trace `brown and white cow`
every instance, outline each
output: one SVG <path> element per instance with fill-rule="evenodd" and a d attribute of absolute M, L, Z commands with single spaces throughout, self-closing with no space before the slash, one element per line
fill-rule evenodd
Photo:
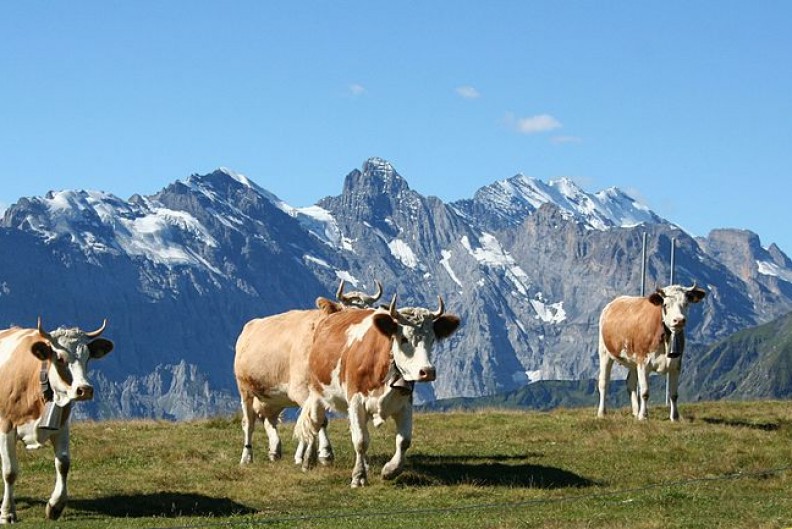
<path fill-rule="evenodd" d="M 600 398 L 598 416 L 603 417 L 606 411 L 605 400 L 613 362 L 617 362 L 628 368 L 627 386 L 631 399 L 633 415 L 642 420 L 646 419 L 649 394 L 648 376 L 650 372 L 667 373 L 670 397 L 670 419 L 675 422 L 680 416 L 677 408 L 678 384 L 684 345 L 684 330 L 690 303 L 698 303 L 706 296 L 706 292 L 695 285 L 691 287 L 673 285 L 658 289 L 647 297 L 621 296 L 610 302 L 601 313 L 599 328 L 599 346 L 600 368 L 598 386 Z"/>
<path fill-rule="evenodd" d="M 436 370 L 430 359 L 434 343 L 451 335 L 460 325 L 459 317 L 445 313 L 441 297 L 439 309 L 435 312 L 422 308 L 407 308 L 396 311 L 394 297 L 389 309 L 343 311 L 329 316 L 318 325 L 310 355 L 311 389 L 295 427 L 295 435 L 309 447 L 302 467 L 307 470 L 312 464 L 312 452 L 319 429 L 325 422 L 326 409 L 347 413 L 356 460 L 352 475 L 351 487 L 365 486 L 368 480 L 366 454 L 369 443 L 368 420 L 373 420 L 376 427 L 389 417 L 393 417 L 397 427 L 395 455 L 382 469 L 382 479 L 393 479 L 403 471 L 404 455 L 412 440 L 412 389 L 414 382 L 430 382 L 436 379 Z"/>
<path fill-rule="evenodd" d="M 13 328 L 0 331 L 0 452 L 4 485 L 4 492 L 0 515 L 0 523 L 16 522 L 14 487 L 19 468 L 16 450 L 17 440 L 22 440 L 28 449 L 38 448 L 48 440 L 52 442 L 55 454 L 56 484 L 47 504 L 45 514 L 48 519 L 58 519 L 67 504 L 67 477 L 70 465 L 69 430 L 69 419 L 72 403 L 93 399 L 93 388 L 86 377 L 88 359 L 100 359 L 113 349 L 113 342 L 99 337 L 106 327 L 106 319 L 98 331 L 86 332 L 76 328 L 59 328 L 49 332 L 43 331 L 40 318 L 36 329 Z M 48 417 L 62 417 L 53 424 L 45 425 L 42 420 L 45 409 L 58 411 Z"/>
<path fill-rule="evenodd" d="M 377 292 L 373 295 L 357 292 L 344 293 L 344 283 L 342 279 L 337 292 L 337 303 L 321 297 L 316 300 L 317 309 L 307 310 L 294 310 L 280 314 L 252 320 L 246 324 L 237 340 L 234 367 L 235 376 L 240 394 L 243 419 L 244 442 L 240 465 L 252 462 L 252 441 L 256 418 L 262 419 L 268 438 L 270 460 L 279 459 L 282 455 L 281 441 L 277 430 L 278 418 L 284 409 L 302 405 L 308 395 L 309 376 L 308 367 L 308 356 L 317 324 L 330 314 L 349 308 L 369 306 L 377 301 L 382 293 L 382 285 L 376 280 Z M 333 460 L 332 448 L 324 427 L 319 432 L 320 444 L 319 458 L 323 461 Z M 295 461 L 298 465 L 303 460 L 304 445 L 299 445 L 295 453 Z"/>

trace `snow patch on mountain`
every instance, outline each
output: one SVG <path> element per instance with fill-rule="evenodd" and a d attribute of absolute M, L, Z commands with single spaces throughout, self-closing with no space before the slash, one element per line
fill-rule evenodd
<path fill-rule="evenodd" d="M 483 233 L 479 238 L 480 247 L 476 248 L 472 247 L 467 236 L 463 236 L 460 242 L 467 251 L 473 257 L 482 265 L 488 268 L 501 269 L 505 271 L 505 276 L 516 289 L 515 295 L 526 296 L 530 285 L 530 281 L 528 276 L 525 272 L 516 262 L 510 254 L 504 250 L 496 237 L 487 233 Z"/>
<path fill-rule="evenodd" d="M 442 259 L 440 261 L 441 266 L 445 269 L 449 276 L 459 287 L 463 287 L 461 282 L 455 273 L 451 266 L 450 261 L 452 254 L 452 252 L 448 250 L 441 250 L 441 255 Z"/>
<path fill-rule="evenodd" d="M 756 262 L 759 274 L 770 276 L 774 276 L 784 281 L 792 283 L 792 272 L 785 269 L 770 261 L 758 261 Z"/>
<path fill-rule="evenodd" d="M 397 259 L 405 266 L 411 269 L 415 269 L 418 265 L 419 261 L 412 249 L 406 242 L 400 239 L 395 239 L 388 243 L 388 247 L 392 255 Z"/>

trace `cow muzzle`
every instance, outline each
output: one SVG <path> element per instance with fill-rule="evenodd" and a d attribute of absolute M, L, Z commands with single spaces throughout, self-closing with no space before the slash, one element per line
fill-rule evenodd
<path fill-rule="evenodd" d="M 426 367 L 419 370 L 418 382 L 433 382 L 436 378 L 436 369 L 433 367 Z"/>
<path fill-rule="evenodd" d="M 88 385 L 81 385 L 76 388 L 74 392 L 74 400 L 83 401 L 92 400 L 94 392 L 93 386 Z"/>

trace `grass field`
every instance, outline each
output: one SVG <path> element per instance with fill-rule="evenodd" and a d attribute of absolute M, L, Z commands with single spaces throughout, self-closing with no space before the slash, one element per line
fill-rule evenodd
<path fill-rule="evenodd" d="M 353 455 L 345 418 L 331 420 L 330 433 L 336 452 L 336 464 L 304 473 L 290 461 L 294 446 L 291 423 L 282 426 L 286 457 L 275 464 L 267 460 L 263 428 L 256 429 L 254 463 L 243 468 L 238 465 L 242 440 L 238 417 L 179 423 L 140 421 L 72 424 L 73 463 L 70 478 L 70 502 L 60 522 L 43 522 L 44 504 L 55 481 L 50 447 L 27 453 L 19 446 L 21 474 L 16 485 L 18 512 L 22 526 L 109 528 L 315 527 L 320 528 L 527 528 L 779 528 L 792 527 L 792 402 L 682 404 L 683 423 L 672 423 L 663 417 L 666 410 L 656 406 L 651 420 L 639 424 L 624 410 L 617 410 L 604 420 L 595 419 L 595 409 L 558 410 L 550 412 L 488 411 L 417 415 L 405 473 L 393 482 L 382 482 L 378 472 L 394 450 L 393 424 L 372 431 L 370 487 L 358 490 L 349 487 Z"/>

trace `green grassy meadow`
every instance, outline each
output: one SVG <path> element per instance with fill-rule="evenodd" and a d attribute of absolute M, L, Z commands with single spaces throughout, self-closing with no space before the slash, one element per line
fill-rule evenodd
<path fill-rule="evenodd" d="M 336 464 L 305 473 L 293 464 L 292 424 L 282 424 L 285 458 L 273 463 L 267 459 L 264 428 L 256 428 L 254 462 L 245 468 L 239 465 L 242 437 L 238 416 L 180 423 L 145 421 L 113 422 L 78 422 L 72 425 L 72 465 L 69 482 L 70 502 L 61 520 L 53 523 L 43 521 L 44 504 L 55 482 L 51 447 L 27 453 L 20 443 L 20 475 L 15 489 L 21 526 L 80 528 L 198 528 L 293 527 L 326 528 L 623 528 L 792 528 L 792 402 L 766 401 L 682 404 L 683 423 L 670 423 L 663 408 L 655 405 L 650 421 L 638 424 L 624 408 L 597 420 L 594 408 L 562 409 L 546 412 L 493 410 L 417 414 L 405 473 L 393 482 L 382 482 L 379 472 L 394 450 L 393 423 L 372 431 L 370 486 L 359 490 L 348 487 L 354 458 L 345 417 L 331 420 L 330 433 L 336 453 Z"/>

